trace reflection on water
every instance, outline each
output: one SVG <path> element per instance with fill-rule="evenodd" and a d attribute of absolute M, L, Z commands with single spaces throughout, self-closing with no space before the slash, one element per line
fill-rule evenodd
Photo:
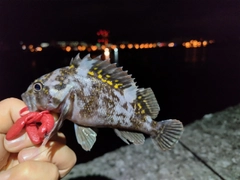
<path fill-rule="evenodd" d="M 185 56 L 184 61 L 187 62 L 193 63 L 200 62 L 205 62 L 206 60 L 206 54 L 207 48 L 205 47 L 201 48 L 186 48 L 185 51 Z"/>
<path fill-rule="evenodd" d="M 114 62 L 118 65 L 119 65 L 118 62 L 118 49 L 116 47 L 113 52 L 114 54 Z"/>

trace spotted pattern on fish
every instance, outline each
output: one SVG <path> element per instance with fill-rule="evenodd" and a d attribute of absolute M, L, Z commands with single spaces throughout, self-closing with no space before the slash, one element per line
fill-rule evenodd
<path fill-rule="evenodd" d="M 93 59 L 88 55 L 82 59 L 78 55 L 72 59 L 69 66 L 57 69 L 52 72 L 42 76 L 33 82 L 22 96 L 23 100 L 31 111 L 40 111 L 45 109 L 59 113 L 60 117 L 49 136 L 53 136 L 60 128 L 64 119 L 68 119 L 78 125 L 75 129 L 77 138 L 79 143 L 86 150 L 90 150 L 95 141 L 95 132 L 88 128 L 93 127 L 107 127 L 117 129 L 116 134 L 126 142 L 128 140 L 136 144 L 144 142 L 144 136 L 139 133 L 131 131 L 139 131 L 151 135 L 161 149 L 166 150 L 171 148 L 177 141 L 180 137 L 183 129 L 181 121 L 175 120 L 170 120 L 158 122 L 154 121 L 158 114 L 160 109 L 154 94 L 150 88 L 137 88 L 136 84 L 129 74 L 120 67 L 116 67 L 116 64 L 110 64 L 109 61 L 103 61 L 98 57 Z M 86 132 L 91 133 L 86 135 Z"/>

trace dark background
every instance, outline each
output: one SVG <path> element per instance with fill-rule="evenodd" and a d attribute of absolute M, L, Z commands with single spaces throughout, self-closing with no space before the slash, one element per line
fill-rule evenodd
<path fill-rule="evenodd" d="M 240 26 L 239 22 L 240 16 L 240 1 L 236 0 L 203 0 L 199 1 L 187 0 L 116 0 L 112 1 L 102 0 L 70 0 L 66 1 L 46 0 L 21 0 L 23 1 L 15 0 L 2 0 L 0 3 L 0 40 L 6 42 L 28 41 L 34 43 L 34 42 L 55 40 L 84 40 L 94 42 L 96 41 L 96 33 L 100 28 L 110 30 L 112 42 L 125 40 L 130 41 L 158 41 L 169 40 L 174 38 L 197 37 L 227 39 L 234 39 L 239 38 Z"/>

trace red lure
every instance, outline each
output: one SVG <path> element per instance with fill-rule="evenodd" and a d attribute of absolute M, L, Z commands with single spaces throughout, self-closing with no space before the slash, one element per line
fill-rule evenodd
<path fill-rule="evenodd" d="M 32 143 L 36 145 L 42 143 L 46 135 L 53 129 L 54 125 L 55 122 L 53 117 L 50 113 L 50 112 L 46 110 L 41 112 L 28 112 L 26 115 L 26 111 L 28 111 L 28 107 L 24 107 L 24 108 L 20 110 L 20 116 L 21 116 L 13 125 L 9 130 L 7 133 L 6 138 L 7 140 L 11 140 L 17 137 L 24 127 L 25 129 L 26 127 L 26 131 Z"/>

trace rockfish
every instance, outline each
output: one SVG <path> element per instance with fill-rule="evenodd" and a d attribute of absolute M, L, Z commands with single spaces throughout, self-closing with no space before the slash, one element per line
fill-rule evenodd
<path fill-rule="evenodd" d="M 160 108 L 153 92 L 150 88 L 138 88 L 135 83 L 132 77 L 115 64 L 111 64 L 108 60 L 101 60 L 100 57 L 92 58 L 88 55 L 81 59 L 79 55 L 72 59 L 69 66 L 57 69 L 50 73 L 42 76 L 34 81 L 28 88 L 26 92 L 22 94 L 22 98 L 30 111 L 40 111 L 47 110 L 59 114 L 59 119 L 56 121 L 53 129 L 44 139 L 45 143 L 62 127 L 63 120 L 67 119 L 73 122 L 78 143 L 87 151 L 91 149 L 96 140 L 96 132 L 91 128 L 100 128 L 102 127 L 113 128 L 118 136 L 127 143 L 139 144 L 143 144 L 145 139 L 143 133 L 150 135 L 155 143 L 163 150 L 169 150 L 179 139 L 183 131 L 183 126 L 180 121 L 173 119 L 166 120 L 158 122 L 154 121 L 159 112 Z"/>

